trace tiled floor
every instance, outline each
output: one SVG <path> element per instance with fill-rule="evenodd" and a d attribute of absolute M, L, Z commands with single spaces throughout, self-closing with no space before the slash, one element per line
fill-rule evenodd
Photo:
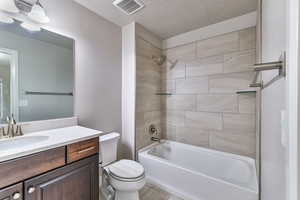
<path fill-rule="evenodd" d="M 140 200 L 184 200 L 184 199 L 177 197 L 165 191 L 154 185 L 150 184 L 146 184 L 146 185 L 140 192 Z"/>
<path fill-rule="evenodd" d="M 184 200 L 184 199 L 177 197 L 167 192 L 152 184 L 146 184 L 146 185 L 140 192 L 140 200 Z M 100 200 L 105 200 L 104 198 L 100 193 Z"/>

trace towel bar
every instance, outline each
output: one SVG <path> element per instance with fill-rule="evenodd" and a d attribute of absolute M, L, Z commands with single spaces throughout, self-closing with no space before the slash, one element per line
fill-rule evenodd
<path fill-rule="evenodd" d="M 258 87 L 262 89 L 266 88 L 274 82 L 286 76 L 286 54 L 284 51 L 280 57 L 279 61 L 266 63 L 255 64 L 254 67 L 255 74 L 253 82 L 248 86 L 250 87 Z M 274 77 L 268 82 L 266 83 L 261 82 L 263 81 L 257 82 L 257 81 L 260 72 L 264 71 L 268 71 L 269 70 L 278 70 L 278 75 Z"/>

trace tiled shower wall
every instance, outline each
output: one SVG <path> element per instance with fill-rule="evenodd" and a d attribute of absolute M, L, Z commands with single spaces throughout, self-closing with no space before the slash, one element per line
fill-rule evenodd
<path fill-rule="evenodd" d="M 174 95 L 161 97 L 162 118 L 162 133 L 164 137 L 168 139 L 190 144 L 247 156 L 255 157 L 256 146 L 255 121 L 255 94 L 236 94 L 236 90 L 246 89 L 253 78 L 254 74 L 251 68 L 255 61 L 256 32 L 255 27 L 215 37 L 166 50 L 165 53 L 168 59 L 167 64 L 161 67 L 161 88 L 163 92 L 171 93 Z M 145 91 L 156 90 L 159 86 L 155 83 L 159 76 L 157 67 L 150 65 L 144 55 L 138 55 L 138 62 L 144 62 L 146 72 L 151 77 L 140 87 L 144 87 Z M 160 107 L 157 102 L 157 97 L 152 97 L 146 105 L 140 105 L 142 109 L 146 109 L 148 117 L 152 119 L 158 119 L 154 122 L 159 124 L 160 114 L 161 116 Z M 159 50 L 150 50 L 159 53 Z M 145 112 L 143 120 L 150 120 L 145 118 Z M 144 52 L 145 48 L 140 51 Z M 145 76 L 141 76 L 146 80 Z"/>
<path fill-rule="evenodd" d="M 161 67 L 156 64 L 152 61 L 152 56 L 158 56 L 162 55 L 162 50 L 154 46 L 149 42 L 142 38 L 138 36 L 136 38 L 136 98 L 136 131 L 135 135 L 136 141 L 136 151 L 152 143 L 151 141 L 151 137 L 149 133 L 149 127 L 151 124 L 155 125 L 159 133 L 161 133 L 161 106 L 160 97 L 155 94 L 160 91 L 161 87 Z"/>

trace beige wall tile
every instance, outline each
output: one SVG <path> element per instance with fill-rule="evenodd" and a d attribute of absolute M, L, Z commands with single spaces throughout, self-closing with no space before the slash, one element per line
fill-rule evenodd
<path fill-rule="evenodd" d="M 236 95 L 198 95 L 197 98 L 197 111 L 219 112 L 238 112 L 238 104 L 237 99 L 238 99 Z"/>
<path fill-rule="evenodd" d="M 194 60 L 196 57 L 196 43 L 192 43 L 190 44 L 186 44 L 188 45 L 181 46 L 166 50 L 165 53 L 165 54 L 169 60 L 174 61 L 178 60 L 181 61 L 187 61 Z"/>
<path fill-rule="evenodd" d="M 184 113 L 184 111 L 180 111 L 166 110 L 164 114 L 164 118 L 165 122 L 169 125 L 176 126 L 184 126 L 185 111 Z"/>
<path fill-rule="evenodd" d="M 188 144 L 205 147 L 208 147 L 209 143 L 209 132 L 197 128 L 183 127 L 177 127 L 176 130 L 176 141 Z"/>
<path fill-rule="evenodd" d="M 147 138 L 145 138 L 145 133 L 146 129 L 145 131 L 144 118 L 144 112 L 136 112 L 136 130 L 135 137 L 137 146 L 137 150 L 138 149 L 142 148 L 145 144 L 146 142 L 147 144 Z"/>
<path fill-rule="evenodd" d="M 161 130 L 160 124 L 161 122 L 162 114 L 161 116 L 161 111 L 151 111 L 149 112 L 144 112 L 144 125 L 145 123 L 146 127 L 148 127 L 152 124 L 156 125 L 156 128 Z"/>
<path fill-rule="evenodd" d="M 254 72 L 244 72 L 242 73 L 236 73 L 220 75 L 213 76 L 209 78 L 209 92 L 212 93 L 234 93 L 238 90 L 245 89 L 249 88 L 249 84 L 250 84 L 254 76 Z"/>
<path fill-rule="evenodd" d="M 150 82 L 154 84 L 161 85 L 156 81 L 159 81 L 161 78 L 160 68 L 151 63 L 151 62 L 148 58 L 140 57 L 142 56 L 137 56 L 137 60 L 136 73 L 137 81 L 146 81 Z"/>
<path fill-rule="evenodd" d="M 176 80 L 176 93 L 179 94 L 196 94 L 207 93 L 208 91 L 208 78 L 204 77 L 200 77 L 202 78 L 198 78 L 180 79 Z"/>
<path fill-rule="evenodd" d="M 162 54 L 162 50 L 154 46 L 153 45 L 142 38 L 141 37 L 137 37 L 136 42 L 137 55 L 140 56 L 150 59 L 153 57 L 151 56 L 158 56 Z"/>
<path fill-rule="evenodd" d="M 157 96 L 153 94 L 143 94 L 139 93 L 138 95 L 137 93 L 136 104 L 136 110 L 137 112 L 148 111 L 153 111 L 160 110 L 161 108 L 161 101 L 160 96 Z"/>
<path fill-rule="evenodd" d="M 161 67 L 161 74 L 162 72 L 161 78 L 164 79 L 173 79 L 184 78 L 186 74 L 186 64 L 183 62 L 177 61 L 179 62 L 175 62 L 172 66 L 169 62 L 165 64 Z"/>
<path fill-rule="evenodd" d="M 240 38 L 240 50 L 256 49 L 256 28 L 254 27 L 251 28 L 247 28 L 249 29 L 242 30 L 239 32 Z"/>
<path fill-rule="evenodd" d="M 137 56 L 139 56 L 147 58 L 151 58 L 150 54 L 151 48 L 151 47 L 150 43 L 146 42 L 146 41 L 139 37 L 137 37 L 136 42 L 136 47 L 137 51 L 136 52 Z"/>
<path fill-rule="evenodd" d="M 136 115 L 136 145 L 137 149 L 143 148 L 144 147 L 152 143 L 151 139 L 151 135 L 149 133 L 149 126 L 152 124 L 154 124 L 158 130 L 159 136 L 162 132 L 161 117 L 161 112 L 159 111 L 152 111 L 148 112 L 137 112 Z"/>
<path fill-rule="evenodd" d="M 166 123 L 165 122 L 162 126 L 162 136 L 164 139 L 176 141 L 176 127 Z"/>
<path fill-rule="evenodd" d="M 201 59 L 200 59 L 190 62 L 189 62 L 185 65 L 187 66 L 186 71 L 186 76 L 189 77 L 201 76 L 215 74 L 219 74 L 223 72 L 223 63 L 224 59 L 223 56 L 215 56 L 207 58 Z"/>
<path fill-rule="evenodd" d="M 161 92 L 171 93 L 175 93 L 175 80 L 161 80 Z"/>
<path fill-rule="evenodd" d="M 238 72 L 249 71 L 253 71 L 253 66 L 255 63 L 256 58 L 255 51 L 256 50 L 249 50 L 245 51 L 242 51 L 236 52 L 229 54 L 224 55 L 224 73 Z"/>
<path fill-rule="evenodd" d="M 144 126 L 145 128 L 144 123 L 144 112 L 136 112 L 136 120 L 135 118 L 136 127 L 137 129 L 144 130 Z"/>
<path fill-rule="evenodd" d="M 220 113 L 199 112 L 194 112 L 188 111 L 185 114 L 185 126 L 188 127 L 199 128 L 205 130 L 222 130 L 223 125 L 222 122 L 222 114 Z"/>
<path fill-rule="evenodd" d="M 184 110 L 195 111 L 196 109 L 196 95 L 174 95 L 170 96 L 164 96 L 162 99 L 162 105 L 164 109 L 171 110 Z"/>
<path fill-rule="evenodd" d="M 239 112 L 242 113 L 246 113 L 255 114 L 256 108 L 256 94 L 242 94 L 238 96 L 239 108 Z"/>
<path fill-rule="evenodd" d="M 212 148 L 221 151 L 242 155 L 249 156 L 254 158 L 256 154 L 255 140 L 255 136 L 254 135 L 240 134 L 233 134 L 229 132 L 210 132 L 210 136 L 209 140 L 210 148 Z"/>
<path fill-rule="evenodd" d="M 163 65 L 161 68 L 161 78 L 164 79 L 173 79 L 184 78 L 185 76 L 186 71 L 186 67 L 185 63 L 181 62 L 176 62 L 176 64 L 172 66 L 170 66 L 169 62 L 167 65 Z"/>
<path fill-rule="evenodd" d="M 156 84 L 152 84 L 151 82 L 147 81 L 140 81 L 140 82 L 137 86 L 136 91 L 138 95 L 145 95 L 149 94 L 148 95 L 152 94 L 153 95 L 161 90 L 160 85 Z"/>
<path fill-rule="evenodd" d="M 224 130 L 227 131 L 228 131 L 240 134 L 247 133 L 255 135 L 255 115 L 253 114 L 233 114 L 225 113 L 223 114 Z"/>
<path fill-rule="evenodd" d="M 255 27 L 243 30 L 167 50 L 163 53 L 171 60 L 160 67 L 151 60 L 152 55 L 160 56 L 163 52 L 141 39 L 137 39 L 137 102 L 136 139 L 138 149 L 151 144 L 148 128 L 150 124 L 154 124 L 158 127 L 163 138 L 193 145 L 206 147 L 232 153 L 254 157 L 256 149 L 255 132 L 255 94 L 235 95 L 236 90 L 247 89 L 255 74 L 250 69 L 255 60 Z M 173 96 L 161 96 L 153 95 L 157 92 L 164 92 L 173 93 Z M 176 65 L 171 64 L 177 60 Z"/>
<path fill-rule="evenodd" d="M 212 56 L 237 51 L 239 50 L 239 36 L 238 32 L 234 32 L 232 33 L 231 33 L 219 36 L 205 40 L 204 40 L 197 42 L 197 56 L 200 58 Z"/>

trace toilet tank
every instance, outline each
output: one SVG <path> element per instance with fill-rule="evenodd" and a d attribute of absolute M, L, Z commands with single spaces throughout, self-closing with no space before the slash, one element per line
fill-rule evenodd
<path fill-rule="evenodd" d="M 113 132 L 102 136 L 101 135 L 99 139 L 101 156 L 102 164 L 103 167 L 117 160 L 117 152 L 118 142 L 120 138 L 120 134 L 118 133 Z"/>

